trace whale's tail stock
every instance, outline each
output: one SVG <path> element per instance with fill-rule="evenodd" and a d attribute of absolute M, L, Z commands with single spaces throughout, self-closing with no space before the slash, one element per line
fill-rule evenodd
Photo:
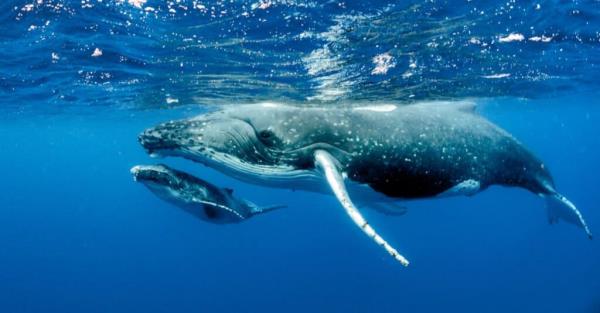
<path fill-rule="evenodd" d="M 554 193 L 543 195 L 546 201 L 546 206 L 549 222 L 552 224 L 557 223 L 560 219 L 568 223 L 573 224 L 583 229 L 591 240 L 592 239 L 592 235 L 582 215 L 573 203 L 561 194 L 554 192 Z"/>

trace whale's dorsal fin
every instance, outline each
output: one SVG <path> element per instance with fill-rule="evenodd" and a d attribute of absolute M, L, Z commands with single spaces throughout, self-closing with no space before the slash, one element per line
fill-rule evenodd
<path fill-rule="evenodd" d="M 226 194 L 231 195 L 233 194 L 234 190 L 231 188 L 223 188 L 223 190 Z"/>
<path fill-rule="evenodd" d="M 371 227 L 356 207 L 352 202 L 345 187 L 344 180 L 338 168 L 337 161 L 333 156 L 324 150 L 316 150 L 314 156 L 316 165 L 323 173 L 335 196 L 342 205 L 355 224 L 360 227 L 363 232 L 381 246 L 393 257 L 403 265 L 408 266 L 409 262 L 390 245 Z"/>

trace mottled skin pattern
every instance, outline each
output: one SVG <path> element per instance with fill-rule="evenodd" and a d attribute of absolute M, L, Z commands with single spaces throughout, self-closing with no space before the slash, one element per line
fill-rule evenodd
<path fill-rule="evenodd" d="M 203 180 L 183 172 L 173 169 L 161 164 L 157 165 L 135 166 L 131 171 L 136 181 L 142 183 L 161 198 L 182 208 L 186 211 L 204 220 L 214 223 L 233 223 L 240 222 L 248 218 L 257 213 L 256 207 L 246 201 L 235 198 L 232 194 L 232 190 L 217 187 Z"/>
<path fill-rule="evenodd" d="M 350 180 L 362 184 L 367 184 L 374 190 L 394 198 L 419 198 L 435 196 L 466 180 L 472 179 L 480 182 L 482 190 L 493 184 L 523 187 L 537 194 L 554 194 L 552 178 L 542 163 L 509 134 L 485 119 L 472 112 L 472 106 L 464 103 L 429 103 L 416 105 L 349 108 L 332 107 L 314 108 L 259 104 L 232 107 L 186 120 L 165 123 L 144 132 L 139 140 L 150 153 L 181 156 L 204 163 L 221 155 L 228 155 L 227 160 L 218 160 L 234 171 L 240 167 L 256 168 L 259 176 L 284 176 L 289 169 L 313 171 L 314 167 L 313 153 L 317 149 L 325 150 L 335 157 Z M 284 180 L 279 185 L 287 188 Z"/>

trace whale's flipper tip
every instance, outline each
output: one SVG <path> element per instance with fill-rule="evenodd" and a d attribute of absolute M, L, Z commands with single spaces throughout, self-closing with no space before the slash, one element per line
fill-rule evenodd
<path fill-rule="evenodd" d="M 583 228 L 587 235 L 590 240 L 593 237 L 582 215 L 572 202 L 565 197 L 557 193 L 555 194 L 546 196 L 546 205 L 549 222 L 552 224 L 556 223 L 560 220 L 570 223 Z"/>
<path fill-rule="evenodd" d="M 344 177 L 337 167 L 338 163 L 336 159 L 325 150 L 315 150 L 315 164 L 323 173 L 334 194 L 351 219 L 362 231 L 376 243 L 387 251 L 391 256 L 405 267 L 409 265 L 409 261 L 376 232 L 374 228 L 369 224 L 356 207 L 349 196 L 344 181 Z"/>

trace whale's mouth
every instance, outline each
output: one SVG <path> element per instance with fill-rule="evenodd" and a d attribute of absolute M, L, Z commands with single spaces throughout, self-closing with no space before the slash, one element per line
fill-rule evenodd
<path fill-rule="evenodd" d="M 171 138 L 164 136 L 157 132 L 146 131 L 138 136 L 138 141 L 142 146 L 146 152 L 149 156 L 154 158 L 158 158 L 162 157 L 166 155 L 173 154 L 180 147 L 179 143 Z"/>
<path fill-rule="evenodd" d="M 178 180 L 172 172 L 168 167 L 162 164 L 156 165 L 137 165 L 131 168 L 130 171 L 135 182 L 139 182 L 161 186 L 168 186 L 170 187 L 178 185 Z"/>
<path fill-rule="evenodd" d="M 285 187 L 300 180 L 315 180 L 317 176 L 312 167 L 304 165 L 311 162 L 297 162 L 299 152 L 293 152 L 297 155 L 291 156 L 282 151 L 273 137 L 257 129 L 248 121 L 241 119 L 209 116 L 184 120 L 167 122 L 148 129 L 139 135 L 138 140 L 148 154 L 152 157 L 181 157 L 199 163 L 216 170 L 226 175 L 249 183 L 274 187 Z"/>

